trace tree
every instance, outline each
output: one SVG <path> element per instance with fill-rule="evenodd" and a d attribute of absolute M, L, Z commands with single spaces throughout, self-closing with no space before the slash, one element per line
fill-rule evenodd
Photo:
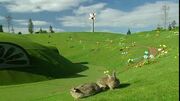
<path fill-rule="evenodd" d="M 50 33 L 54 33 L 52 26 L 50 24 L 49 29 Z"/>
<path fill-rule="evenodd" d="M 131 32 L 129 28 L 127 34 L 127 35 L 131 35 Z"/>
<path fill-rule="evenodd" d="M 43 32 L 42 28 L 40 28 L 39 33 L 42 33 Z"/>
<path fill-rule="evenodd" d="M 47 33 L 47 31 L 46 30 L 42 30 L 42 33 Z"/>
<path fill-rule="evenodd" d="M 160 24 L 158 24 L 156 30 L 161 30 L 161 28 Z"/>
<path fill-rule="evenodd" d="M 4 26 L 0 25 L 0 32 L 3 32 L 3 27 Z"/>
<path fill-rule="evenodd" d="M 12 17 L 10 15 L 5 17 L 7 22 L 8 30 L 9 33 L 10 31 L 10 29 Z"/>
<path fill-rule="evenodd" d="M 33 19 L 29 19 L 28 27 L 28 31 L 32 34 L 34 30 L 34 28 L 33 30 L 34 26 L 32 20 Z"/>
<path fill-rule="evenodd" d="M 168 26 L 168 30 L 172 30 L 172 24 L 169 24 Z"/>
<path fill-rule="evenodd" d="M 172 28 L 174 29 L 176 26 L 176 21 L 174 20 L 171 24 Z"/>

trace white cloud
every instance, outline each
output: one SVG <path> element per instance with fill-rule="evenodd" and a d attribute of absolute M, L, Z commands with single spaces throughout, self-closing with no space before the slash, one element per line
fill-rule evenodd
<path fill-rule="evenodd" d="M 87 12 L 97 12 L 105 8 L 106 4 L 107 3 L 99 3 L 97 4 L 96 4 L 88 6 L 81 6 L 76 10 L 74 10 L 74 13 L 79 15 L 80 14 L 87 14 Z"/>
<path fill-rule="evenodd" d="M 0 15 L 0 20 L 3 20 L 5 18 L 1 16 Z"/>
<path fill-rule="evenodd" d="M 76 7 L 81 3 L 87 0 L 13 0 L 15 1 L 7 0 L 8 1 L 3 0 L 4 2 L 8 2 L 6 3 L 8 4 L 4 5 L 10 12 L 33 12 L 48 11 L 61 11 L 66 10 L 71 8 Z"/>
<path fill-rule="evenodd" d="M 143 28 L 148 27 L 157 26 L 157 24 L 162 24 L 163 20 L 162 21 L 163 15 L 162 17 L 163 12 L 162 11 L 162 7 L 164 4 L 164 2 L 162 1 L 158 1 L 154 3 L 148 3 L 144 5 L 139 6 L 135 8 L 134 9 L 134 10 L 127 12 L 121 10 L 109 8 L 106 7 L 106 4 L 97 4 L 85 7 L 82 6 L 80 7 L 76 10 L 74 10 L 74 16 L 67 16 L 58 19 L 64 26 L 79 27 L 89 27 L 91 24 L 90 20 L 88 19 L 88 15 L 91 11 L 91 8 L 95 9 L 96 13 L 97 11 L 97 16 L 95 26 L 100 27 L 122 27 L 139 28 Z M 176 20 L 178 23 L 179 21 L 179 12 L 178 10 L 179 4 L 172 2 L 168 1 L 167 4 L 170 8 L 169 13 L 169 21 Z"/>
<path fill-rule="evenodd" d="M 45 25 L 49 25 L 51 24 L 45 21 L 41 21 L 35 20 L 36 21 L 32 21 L 35 26 L 41 26 Z M 27 26 L 28 24 L 28 20 L 13 20 L 20 25 L 24 25 Z"/>
<path fill-rule="evenodd" d="M 61 18 L 56 19 L 58 20 L 65 26 L 73 26 L 80 27 L 89 26 L 91 25 L 89 20 L 86 19 L 89 18 L 89 14 L 90 12 L 94 12 L 98 13 L 97 12 L 102 10 L 102 8 L 103 10 L 106 4 L 104 3 L 97 3 L 99 4 L 90 5 L 92 6 L 88 6 L 84 7 L 86 6 L 81 6 L 76 10 L 73 11 L 75 15 L 76 16 L 68 16 Z"/>
<path fill-rule="evenodd" d="M 39 26 L 46 25 L 50 24 L 48 22 L 44 21 L 33 21 L 33 24 Z"/>

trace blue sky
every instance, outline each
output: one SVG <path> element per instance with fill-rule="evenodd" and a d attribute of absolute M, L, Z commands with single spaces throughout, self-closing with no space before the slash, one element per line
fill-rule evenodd
<path fill-rule="evenodd" d="M 150 30 L 154 29 L 159 24 L 163 27 L 163 17 L 162 6 L 165 4 L 170 7 L 168 14 L 168 22 L 175 20 L 179 23 L 179 1 L 177 0 L 119 0 L 0 0 L 0 24 L 4 25 L 4 30 L 7 31 L 7 25 L 4 16 L 10 15 L 14 18 L 12 22 L 14 26 L 15 32 L 22 32 L 27 33 L 27 27 L 29 17 L 33 20 L 34 26 L 36 31 L 42 28 L 47 30 L 50 25 L 52 25 L 55 31 L 72 31 L 70 32 L 79 31 L 92 31 L 92 21 L 88 19 L 91 12 L 96 12 L 95 31 L 101 32 L 102 31 L 107 32 L 111 32 L 126 33 L 129 27 L 132 32 L 136 32 Z"/>

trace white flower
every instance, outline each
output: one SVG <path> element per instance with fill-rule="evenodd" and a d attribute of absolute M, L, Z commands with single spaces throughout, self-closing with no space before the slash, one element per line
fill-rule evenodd
<path fill-rule="evenodd" d="M 123 52 L 120 54 L 128 54 L 128 52 Z"/>
<path fill-rule="evenodd" d="M 169 52 L 167 51 L 163 52 L 166 54 Z"/>
<path fill-rule="evenodd" d="M 107 69 L 105 72 L 104 70 L 104 74 L 108 74 L 109 72 Z"/>
<path fill-rule="evenodd" d="M 148 54 L 150 52 L 146 51 L 145 50 L 144 54 Z"/>
<path fill-rule="evenodd" d="M 109 73 L 108 69 L 106 72 L 107 73 Z"/>
<path fill-rule="evenodd" d="M 130 63 L 134 61 L 133 59 L 128 59 L 128 63 Z"/>
<path fill-rule="evenodd" d="M 136 64 L 135 68 L 139 67 L 137 66 Z"/>
<path fill-rule="evenodd" d="M 154 55 L 151 54 L 149 57 L 152 59 L 153 57 L 154 59 Z"/>
<path fill-rule="evenodd" d="M 161 51 L 163 49 L 159 48 L 158 47 L 158 51 Z"/>
<path fill-rule="evenodd" d="M 168 46 L 164 45 L 162 46 L 165 48 Z"/>
<path fill-rule="evenodd" d="M 144 55 L 143 57 L 144 59 L 148 59 L 148 55 Z"/>
<path fill-rule="evenodd" d="M 174 34 L 179 34 L 179 32 L 174 32 Z"/>

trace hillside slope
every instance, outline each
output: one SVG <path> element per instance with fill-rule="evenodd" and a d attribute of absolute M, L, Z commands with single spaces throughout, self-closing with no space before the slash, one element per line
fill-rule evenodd
<path fill-rule="evenodd" d="M 13 101 L 13 99 L 17 99 L 19 101 L 64 101 L 62 100 L 71 101 L 73 100 L 69 93 L 69 89 L 74 86 L 87 82 L 91 82 L 102 76 L 104 71 L 109 70 L 109 71 L 116 70 L 118 78 L 120 79 L 122 83 L 120 88 L 113 91 L 108 91 L 100 93 L 94 96 L 83 99 L 81 101 L 120 101 L 118 100 L 127 101 L 177 101 L 179 97 L 178 94 L 179 85 L 178 76 L 179 71 L 178 67 L 179 53 L 178 54 L 179 47 L 177 30 L 173 31 L 150 31 L 138 33 L 129 36 L 109 33 L 88 33 L 84 32 L 70 33 L 40 34 L 32 35 L 12 36 L 12 37 L 23 38 L 28 40 L 33 43 L 48 48 L 49 46 L 57 48 L 60 54 L 66 58 L 74 63 L 80 64 L 88 69 L 79 73 L 80 76 L 71 76 L 71 78 L 63 78 L 47 81 L 35 83 L 29 83 L 20 85 L 4 86 L 0 86 L 0 100 L 5 101 L 3 100 Z M 161 44 L 162 45 L 166 45 L 168 53 L 160 58 L 156 58 L 155 62 L 145 65 L 136 68 L 128 65 L 128 59 L 134 58 L 140 58 L 144 55 L 144 51 L 147 51 L 149 47 L 159 48 Z M 53 54 L 57 52 L 53 52 L 47 53 L 45 51 L 44 57 L 51 57 L 53 62 L 58 60 Z M 34 52 L 34 56 L 38 56 L 37 50 L 30 50 Z M 51 68 L 51 65 L 45 64 L 46 65 L 40 64 Z M 66 69 L 71 71 L 71 68 Z M 9 99 L 9 94 L 12 95 Z M 24 97 L 21 97 L 22 93 Z M 32 46 L 33 48 L 36 46 Z"/>
<path fill-rule="evenodd" d="M 59 54 L 58 50 L 55 47 L 45 46 L 33 42 L 27 38 L 21 37 L 23 36 L 17 36 L 12 34 L 6 34 L 0 33 L 0 41 L 3 42 L 10 42 L 21 46 L 29 53 L 30 57 L 30 62 L 31 62 L 30 66 L 24 67 L 18 67 L 7 69 L 0 69 L 0 85 L 8 85 L 25 83 L 30 82 L 35 82 L 44 80 L 48 80 L 58 78 L 70 77 L 74 76 L 78 76 L 79 75 L 75 73 L 77 73 L 87 69 L 88 68 L 80 64 L 75 64 L 65 58 Z M 68 69 L 71 68 L 70 70 Z"/>

